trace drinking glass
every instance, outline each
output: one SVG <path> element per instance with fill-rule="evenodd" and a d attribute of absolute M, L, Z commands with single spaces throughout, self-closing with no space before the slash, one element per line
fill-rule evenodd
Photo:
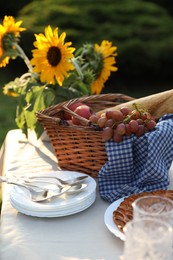
<path fill-rule="evenodd" d="M 141 260 L 173 260 L 172 249 L 172 237 L 173 231 L 171 226 L 163 221 L 150 218 L 134 220 L 128 222 L 124 228 L 125 235 L 125 239 L 123 255 L 121 258 L 123 260 L 136 260 L 134 259 Z"/>
<path fill-rule="evenodd" d="M 159 219 L 168 223 L 173 227 L 173 201 L 170 199 L 165 197 L 159 196 L 152 195 L 148 196 L 144 196 L 137 199 L 132 203 L 133 211 L 133 219 L 138 219 L 150 217 L 151 218 Z"/>

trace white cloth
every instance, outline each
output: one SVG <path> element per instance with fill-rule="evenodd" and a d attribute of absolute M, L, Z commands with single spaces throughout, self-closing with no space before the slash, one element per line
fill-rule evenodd
<path fill-rule="evenodd" d="M 11 260 L 14 258 L 18 260 L 118 260 L 123 250 L 123 242 L 109 231 L 105 225 L 104 220 L 104 214 L 107 208 L 110 204 L 102 200 L 98 194 L 95 203 L 85 211 L 69 216 L 57 218 L 40 218 L 27 216 L 20 213 L 11 206 L 9 199 L 10 190 L 13 186 L 3 183 L 3 199 L 1 219 L 0 244 L 0 260 Z M 32 173 L 40 171 L 53 171 L 58 169 L 57 162 L 50 143 L 48 142 L 37 141 L 33 135 L 30 142 L 25 139 L 20 130 L 10 130 L 1 149 L 0 166 L 1 172 L 0 174 L 9 176 L 13 173 L 23 174 L 24 173 Z"/>

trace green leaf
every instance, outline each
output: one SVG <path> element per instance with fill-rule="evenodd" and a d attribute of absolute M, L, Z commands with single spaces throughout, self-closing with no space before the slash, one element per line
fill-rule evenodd
<path fill-rule="evenodd" d="M 25 109 L 25 114 L 27 126 L 32 130 L 34 130 L 36 125 L 37 121 L 35 114 L 36 112 L 44 109 L 52 104 L 54 100 L 54 94 L 52 90 L 44 86 L 40 87 L 41 86 L 34 86 L 26 95 L 26 101 L 28 105 Z"/>
<path fill-rule="evenodd" d="M 55 97 L 54 91 L 52 89 L 48 88 L 45 86 L 32 86 L 32 84 L 31 83 L 31 87 L 25 86 L 22 90 L 21 94 L 18 99 L 18 104 L 16 118 L 16 122 L 19 128 L 25 133 L 27 133 L 27 128 L 31 129 L 32 130 L 38 131 L 38 136 L 40 135 L 43 130 L 43 128 L 41 132 L 41 127 L 40 127 L 35 114 L 36 112 L 44 109 L 49 106 L 53 104 Z"/>

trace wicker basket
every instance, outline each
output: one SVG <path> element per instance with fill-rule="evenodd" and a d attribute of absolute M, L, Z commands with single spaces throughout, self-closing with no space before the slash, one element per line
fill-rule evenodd
<path fill-rule="evenodd" d="M 81 102 L 91 107 L 94 112 L 107 108 L 110 108 L 118 104 L 135 99 L 126 95 L 117 93 L 119 94 L 107 94 L 95 95 L 84 97 L 79 98 L 68 101 L 52 106 L 42 111 L 37 112 L 36 115 L 37 119 L 43 126 L 48 135 L 58 161 L 59 166 L 63 169 L 67 170 L 83 172 L 93 177 L 97 177 L 98 173 L 101 168 L 107 161 L 107 157 L 105 148 L 105 144 L 102 140 L 102 133 L 98 127 L 94 127 L 88 120 L 83 118 L 79 116 L 67 107 L 77 102 Z M 81 126 L 74 125 L 70 125 L 64 118 L 64 113 L 68 113 L 79 119 L 83 125 Z"/>

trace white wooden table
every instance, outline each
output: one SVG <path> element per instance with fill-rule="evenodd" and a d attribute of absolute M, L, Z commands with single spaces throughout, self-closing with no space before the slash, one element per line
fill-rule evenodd
<path fill-rule="evenodd" d="M 95 203 L 90 207 L 82 212 L 70 216 L 55 218 L 40 218 L 27 216 L 20 213 L 11 206 L 9 199 L 10 192 L 12 185 L 3 184 L 3 199 L 1 219 L 0 244 L 0 260 L 10 260 L 14 259 L 21 260 L 118 260 L 123 251 L 123 241 L 113 235 L 106 227 L 104 221 L 104 214 L 109 204 L 101 199 L 98 193 Z M 42 171 L 53 171 L 58 169 L 57 162 L 50 143 L 48 142 L 37 141 L 34 136 L 30 142 L 26 141 L 20 130 L 11 130 L 7 135 L 1 150 L 0 162 L 1 174 L 9 176 L 14 172 L 19 174 Z"/>

